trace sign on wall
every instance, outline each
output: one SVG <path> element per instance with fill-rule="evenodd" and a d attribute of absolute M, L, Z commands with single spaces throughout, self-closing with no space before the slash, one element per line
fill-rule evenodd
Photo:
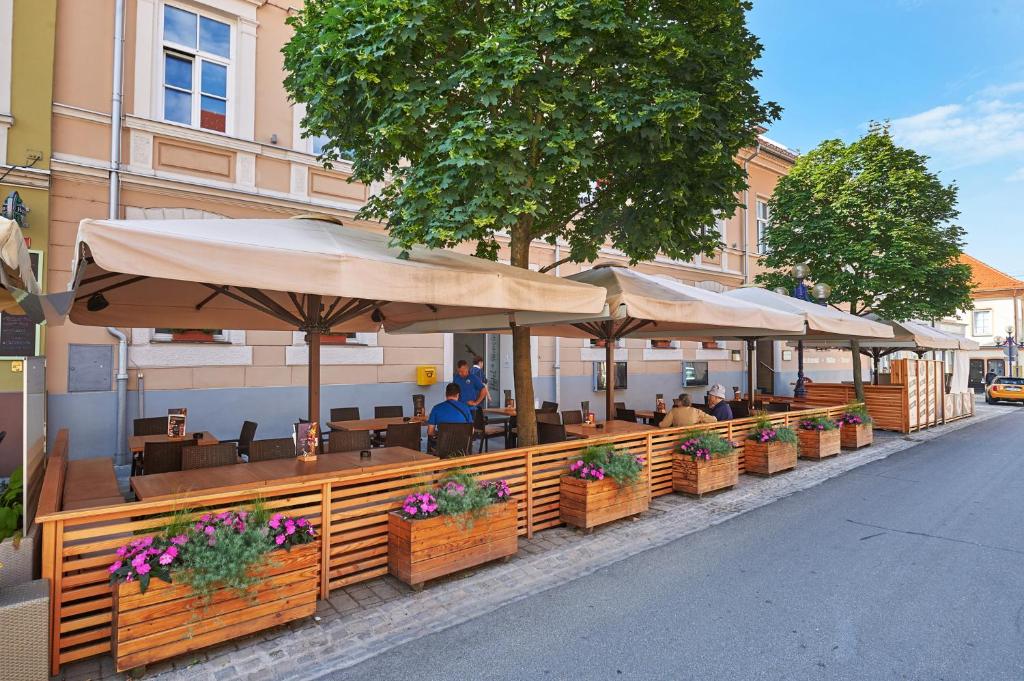
<path fill-rule="evenodd" d="M 11 358 L 34 357 L 40 354 L 38 326 L 31 321 L 27 316 L 4 313 L 0 313 L 0 358 Z M 41 276 L 42 262 L 42 252 L 37 250 L 30 250 L 29 254 L 33 273 L 41 288 L 43 285 Z"/>

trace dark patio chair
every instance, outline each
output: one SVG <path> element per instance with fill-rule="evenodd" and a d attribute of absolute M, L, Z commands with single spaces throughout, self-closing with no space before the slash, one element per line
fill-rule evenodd
<path fill-rule="evenodd" d="M 358 407 L 340 407 L 330 409 L 330 421 L 349 421 L 360 420 L 360 411 Z"/>
<path fill-rule="evenodd" d="M 248 455 L 250 446 L 254 438 L 258 425 L 256 422 L 248 421 L 244 421 L 240 433 L 239 438 L 230 440 L 222 440 L 220 444 L 227 444 L 231 443 L 236 444 L 239 454 Z"/>
<path fill-rule="evenodd" d="M 182 448 L 181 459 L 181 469 L 185 470 L 238 464 L 238 451 L 236 445 L 232 443 L 221 443 L 216 445 L 198 446 L 190 446 Z"/>
<path fill-rule="evenodd" d="M 137 436 L 156 435 L 166 435 L 168 422 L 166 416 L 160 417 L 138 418 L 133 420 L 133 435 Z"/>
<path fill-rule="evenodd" d="M 626 409 L 625 402 L 614 402 L 613 405 L 616 410 L 621 409 Z"/>
<path fill-rule="evenodd" d="M 332 431 L 329 433 L 328 446 L 328 451 L 333 452 L 356 451 L 366 450 L 371 448 L 370 431 Z"/>
<path fill-rule="evenodd" d="M 421 452 L 421 424 L 417 423 L 403 423 L 401 424 L 392 424 L 388 425 L 384 440 L 385 447 L 403 447 Z"/>
<path fill-rule="evenodd" d="M 566 410 L 562 412 L 562 423 L 565 425 L 574 425 L 583 423 L 583 416 L 581 410 Z"/>
<path fill-rule="evenodd" d="M 549 444 L 565 442 L 567 438 L 564 425 L 560 424 L 542 422 L 538 422 L 537 426 L 538 438 L 538 444 Z"/>
<path fill-rule="evenodd" d="M 545 423 L 549 424 L 562 425 L 561 418 L 557 412 L 548 412 L 538 411 L 536 414 L 537 423 Z"/>
<path fill-rule="evenodd" d="M 616 420 L 625 421 L 635 423 L 637 422 L 637 418 L 635 410 L 631 409 L 619 408 L 616 411 Z"/>
<path fill-rule="evenodd" d="M 653 415 L 649 420 L 649 425 L 656 426 L 654 427 L 660 426 L 661 423 L 667 415 L 667 412 L 658 412 L 654 411 Z"/>
<path fill-rule="evenodd" d="M 769 402 L 764 404 L 764 411 L 769 412 L 787 412 L 791 411 L 791 404 L 784 402 Z"/>
<path fill-rule="evenodd" d="M 400 417 L 404 416 L 404 411 L 402 405 L 392 405 L 390 406 L 375 406 L 374 411 L 374 418 L 387 418 Z"/>
<path fill-rule="evenodd" d="M 746 401 L 734 401 L 729 402 L 734 418 L 737 419 L 748 418 L 750 415 L 750 410 Z"/>
<path fill-rule="evenodd" d="M 473 424 L 456 423 L 438 424 L 435 454 L 440 458 L 451 458 L 465 456 L 472 453 Z"/>
<path fill-rule="evenodd" d="M 249 450 L 249 463 L 276 459 L 291 458 L 296 457 L 295 444 L 292 438 L 273 438 L 275 439 L 254 440 L 251 444 Z"/>
<path fill-rule="evenodd" d="M 498 437 L 504 437 L 506 432 L 504 424 L 492 424 L 488 423 L 488 418 L 481 408 L 473 410 L 474 422 L 473 439 L 481 441 L 477 452 L 489 451 L 489 440 Z"/>
<path fill-rule="evenodd" d="M 543 401 L 539 411 L 547 413 L 556 413 L 558 409 L 558 403 L 553 402 L 549 401 Z"/>
<path fill-rule="evenodd" d="M 182 451 L 184 447 L 192 447 L 197 446 L 197 440 L 180 440 L 164 442 L 147 442 L 144 447 L 142 466 L 143 474 L 147 475 L 178 471 L 182 470 Z"/>

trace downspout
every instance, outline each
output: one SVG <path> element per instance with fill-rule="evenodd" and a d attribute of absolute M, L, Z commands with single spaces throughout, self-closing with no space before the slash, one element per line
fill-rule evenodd
<path fill-rule="evenodd" d="M 561 378 L 560 355 L 560 337 L 554 337 L 554 367 L 555 391 L 554 402 L 561 404 Z M 560 261 L 560 247 L 556 238 L 554 249 L 554 262 Z M 554 273 L 557 278 L 560 273 L 560 265 L 556 265 Z"/>
<path fill-rule="evenodd" d="M 124 19 L 125 0 L 116 0 L 115 6 L 112 85 L 111 132 L 109 198 L 109 218 L 116 220 L 119 216 L 119 168 L 121 152 L 122 83 L 123 75 Z M 117 407 L 116 431 L 117 435 L 116 460 L 119 465 L 129 464 L 127 453 L 127 342 L 126 335 L 117 328 L 107 326 L 107 331 L 118 340 Z"/>

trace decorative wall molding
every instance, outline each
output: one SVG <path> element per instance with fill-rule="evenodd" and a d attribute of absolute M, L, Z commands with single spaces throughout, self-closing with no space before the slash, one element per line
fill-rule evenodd
<path fill-rule="evenodd" d="M 224 331 L 229 342 L 219 343 L 197 343 L 157 342 L 153 340 L 155 330 L 136 328 L 131 330 L 131 342 L 128 349 L 130 366 L 141 368 L 162 368 L 220 366 L 247 366 L 252 364 L 252 348 L 245 345 L 245 331 L 236 330 Z"/>

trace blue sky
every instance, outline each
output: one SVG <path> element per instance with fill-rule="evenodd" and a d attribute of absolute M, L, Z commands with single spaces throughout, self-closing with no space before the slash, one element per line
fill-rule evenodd
<path fill-rule="evenodd" d="M 770 126 L 768 137 L 797 150 L 811 150 L 820 140 L 835 137 L 850 141 L 863 134 L 869 120 L 891 120 L 897 141 L 931 157 L 929 167 L 947 182 L 955 181 L 959 187 L 960 223 L 967 231 L 965 251 L 1008 273 L 1024 278 L 1024 135 L 1024 1 L 1015 0 L 755 0 L 748 24 L 766 48 L 759 65 L 764 73 L 757 85 L 763 97 L 780 103 L 785 109 L 780 120 Z"/>

